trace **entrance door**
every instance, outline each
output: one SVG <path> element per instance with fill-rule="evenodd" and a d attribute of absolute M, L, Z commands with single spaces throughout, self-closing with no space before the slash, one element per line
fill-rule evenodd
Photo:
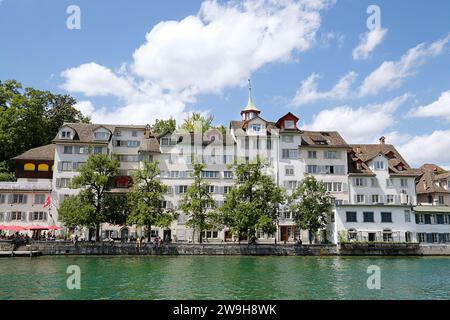
<path fill-rule="evenodd" d="M 288 241 L 289 237 L 288 231 L 288 227 L 284 226 L 281 226 L 280 229 L 281 237 L 281 241 Z"/>
<path fill-rule="evenodd" d="M 121 231 L 121 241 L 123 242 L 127 242 L 128 238 L 129 232 L 128 228 L 123 228 Z"/>
<path fill-rule="evenodd" d="M 374 233 L 368 233 L 368 241 L 370 242 L 374 242 L 375 240 L 375 238 L 376 234 Z"/>
<path fill-rule="evenodd" d="M 411 242 L 411 233 L 409 232 L 405 232 L 405 241 L 407 242 Z"/>
<path fill-rule="evenodd" d="M 232 235 L 231 231 L 225 231 L 225 242 L 231 242 L 232 240 Z"/>
<path fill-rule="evenodd" d="M 171 230 L 164 230 L 163 235 L 163 237 L 164 235 L 163 240 L 169 242 L 171 241 Z"/>

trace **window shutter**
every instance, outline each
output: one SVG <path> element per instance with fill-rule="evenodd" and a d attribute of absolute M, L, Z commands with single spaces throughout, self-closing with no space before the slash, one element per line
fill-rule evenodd
<path fill-rule="evenodd" d="M 11 214 L 12 216 L 11 212 L 7 212 L 6 215 L 6 220 L 4 221 L 11 221 Z"/>
<path fill-rule="evenodd" d="M 219 192 L 220 194 L 224 194 L 224 186 L 220 186 L 219 188 Z"/>
<path fill-rule="evenodd" d="M 61 184 L 61 180 L 62 179 L 58 178 L 56 180 L 56 187 L 59 188 L 60 188 Z"/>
<path fill-rule="evenodd" d="M 26 212 L 22 212 L 21 217 L 21 221 L 26 221 L 27 220 L 26 217 Z"/>
<path fill-rule="evenodd" d="M 61 172 L 62 170 L 62 162 L 58 162 L 57 168 L 58 166 L 58 171 Z"/>
<path fill-rule="evenodd" d="M 23 198 L 23 203 L 26 204 L 27 203 L 28 195 L 24 195 Z"/>
<path fill-rule="evenodd" d="M 358 203 L 358 199 L 357 195 L 354 195 L 354 202 L 355 204 Z"/>
<path fill-rule="evenodd" d="M 43 215 L 43 220 L 46 221 L 48 220 L 47 215 L 48 215 L 47 212 L 44 212 Z"/>
<path fill-rule="evenodd" d="M 364 200 L 364 203 L 369 204 L 371 203 L 370 198 L 370 196 L 369 195 L 365 195 L 364 198 L 365 202 Z"/>
<path fill-rule="evenodd" d="M 179 194 L 179 188 L 180 190 L 179 186 L 175 186 L 175 194 Z"/>
<path fill-rule="evenodd" d="M 28 215 L 29 215 L 29 219 L 28 219 L 30 222 L 33 221 L 33 212 L 29 212 Z"/>
<path fill-rule="evenodd" d="M 348 184 L 346 183 L 342 183 L 342 192 L 348 192 Z"/>

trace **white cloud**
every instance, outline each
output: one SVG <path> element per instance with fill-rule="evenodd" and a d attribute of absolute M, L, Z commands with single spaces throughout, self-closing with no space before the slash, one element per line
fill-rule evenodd
<path fill-rule="evenodd" d="M 300 1 L 274 0 L 249 0 L 242 2 L 221 3 L 211 0 L 203 2 L 197 15 L 187 17 L 179 21 L 166 21 L 158 23 L 146 36 L 146 41 L 133 53 L 133 61 L 128 65 L 122 66 L 117 72 L 93 62 L 66 70 L 61 74 L 65 81 L 61 87 L 70 92 L 81 93 L 89 97 L 102 96 L 114 96 L 125 102 L 125 106 L 119 106 L 109 111 L 105 108 L 96 108 L 84 102 L 79 108 L 88 108 L 94 122 L 108 122 L 137 123 L 150 122 L 157 118 L 172 116 L 179 118 L 184 115 L 187 104 L 195 102 L 199 94 L 211 92 L 221 92 L 224 88 L 244 84 L 251 73 L 267 64 L 281 62 L 290 62 L 293 54 L 307 50 L 314 44 L 316 33 L 321 23 L 320 11 L 325 9 L 335 1 L 329 0 L 304 0 Z"/>
<path fill-rule="evenodd" d="M 352 55 L 355 60 L 364 60 L 368 58 L 373 50 L 382 42 L 387 32 L 387 29 L 381 28 L 376 28 L 370 31 L 369 31 L 362 35 L 359 43 L 357 47 L 353 50 Z"/>
<path fill-rule="evenodd" d="M 413 75 L 417 67 L 425 62 L 426 58 L 436 56 L 442 53 L 446 45 L 450 39 L 450 33 L 448 36 L 429 45 L 424 43 L 420 44 L 415 47 L 410 49 L 407 53 L 403 55 L 399 61 L 385 61 L 379 67 L 366 77 L 359 89 L 359 96 L 363 97 L 365 96 L 377 94 L 381 89 L 392 89 L 400 86 L 406 78 Z"/>
<path fill-rule="evenodd" d="M 317 81 L 319 78 L 318 74 L 313 73 L 306 79 L 302 83 L 295 96 L 292 101 L 292 105 L 298 106 L 306 104 L 315 102 L 321 100 L 340 100 L 349 97 L 349 91 L 351 86 L 354 82 L 358 75 L 354 72 L 349 72 L 337 82 L 331 90 L 322 92 L 317 90 Z"/>
<path fill-rule="evenodd" d="M 405 94 L 381 104 L 373 104 L 366 106 L 357 108 L 353 108 L 349 106 L 343 106 L 321 111 L 314 117 L 312 123 L 304 125 L 304 129 L 322 131 L 322 130 L 333 131 L 338 131 L 348 143 L 367 143 L 376 142 L 384 132 L 395 124 L 395 118 L 394 114 L 398 107 L 404 103 L 411 95 Z"/>
<path fill-rule="evenodd" d="M 420 135 L 412 137 L 409 141 L 398 147 L 399 150 L 409 164 L 413 166 L 418 167 L 425 163 L 435 163 L 439 165 L 450 166 L 450 154 L 448 151 L 450 148 L 450 130 L 438 130 L 440 131 L 435 131 L 428 135 Z"/>
<path fill-rule="evenodd" d="M 440 117 L 444 118 L 448 121 L 450 121 L 450 90 L 442 92 L 439 98 L 431 104 L 417 107 L 412 109 L 408 114 L 409 116 L 414 117 L 424 118 L 431 117 Z"/>
<path fill-rule="evenodd" d="M 345 40 L 345 35 L 339 32 L 334 31 L 330 31 L 330 32 L 321 33 L 321 43 L 322 47 L 328 48 L 333 43 L 331 42 L 336 42 L 339 49 L 340 48 L 341 48 Z"/>

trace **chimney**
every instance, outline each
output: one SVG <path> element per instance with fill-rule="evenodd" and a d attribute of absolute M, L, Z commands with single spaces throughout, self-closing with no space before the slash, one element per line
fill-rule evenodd
<path fill-rule="evenodd" d="M 149 139 L 151 135 L 151 128 L 149 124 L 148 123 L 145 127 L 144 136 L 144 138 Z"/>
<path fill-rule="evenodd" d="M 385 143 L 386 138 L 383 136 L 381 138 L 380 136 L 379 143 L 379 144 L 384 145 Z"/>

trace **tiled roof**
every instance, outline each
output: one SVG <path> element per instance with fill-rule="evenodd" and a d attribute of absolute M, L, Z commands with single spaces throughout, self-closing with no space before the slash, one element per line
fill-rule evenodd
<path fill-rule="evenodd" d="M 391 175 L 410 176 L 417 176 L 421 174 L 420 169 L 412 169 L 392 144 L 361 144 L 359 145 L 350 145 L 352 149 L 349 153 L 348 157 L 349 171 L 350 174 L 374 174 L 372 170 L 368 166 L 367 162 L 373 159 L 380 154 L 384 155 L 388 159 L 389 167 L 389 172 Z M 400 164 L 403 164 L 403 168 L 401 171 L 396 167 Z M 361 165 L 361 169 L 358 169 L 357 165 L 358 161 Z"/>
<path fill-rule="evenodd" d="M 141 144 L 139 150 L 140 151 L 155 153 L 160 153 L 160 147 L 158 139 L 152 136 L 148 138 L 144 138 L 141 142 Z"/>
<path fill-rule="evenodd" d="M 36 148 L 31 149 L 18 156 L 12 159 L 17 160 L 48 160 L 52 161 L 54 160 L 55 150 L 55 146 L 54 144 L 51 144 L 47 145 Z"/>
<path fill-rule="evenodd" d="M 447 172 L 442 168 L 433 164 L 426 164 L 420 167 L 421 173 L 420 177 L 416 181 L 416 190 L 417 194 L 440 193 L 450 193 L 450 191 L 442 187 L 436 182 L 442 179 L 446 179 L 450 177 L 450 172 Z"/>
<path fill-rule="evenodd" d="M 334 131 L 301 131 L 302 140 L 301 142 L 301 146 L 322 147 L 336 147 L 349 148 L 349 146 L 339 133 Z"/>
<path fill-rule="evenodd" d="M 75 135 L 72 141 L 81 142 L 93 143 L 94 142 L 101 142 L 94 139 L 94 131 L 102 127 L 108 130 L 113 134 L 116 128 L 127 129 L 131 129 L 144 130 L 147 126 L 139 125 L 121 125 L 99 124 L 73 123 L 65 123 L 62 127 L 66 126 L 71 128 L 75 131 Z M 58 134 L 53 141 L 56 142 L 68 142 L 68 140 L 59 139 Z"/>

